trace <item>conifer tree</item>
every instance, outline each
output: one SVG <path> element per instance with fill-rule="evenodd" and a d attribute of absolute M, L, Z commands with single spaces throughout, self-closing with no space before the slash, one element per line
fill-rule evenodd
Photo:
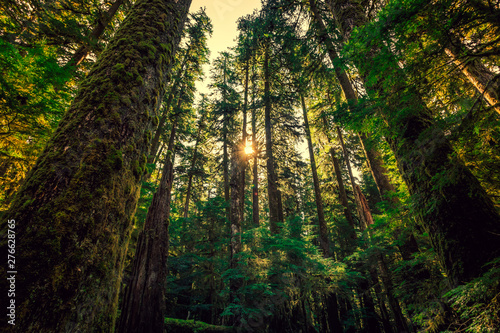
<path fill-rule="evenodd" d="M 17 247 L 24 250 L 19 252 L 17 258 L 22 264 L 24 273 L 17 276 L 16 298 L 19 302 L 15 329 L 20 332 L 91 331 L 113 332 L 118 300 L 118 292 L 127 245 L 132 225 L 131 218 L 136 208 L 141 177 L 145 169 L 147 153 L 156 116 L 156 106 L 162 97 L 165 82 L 170 70 L 190 3 L 186 1 L 139 0 L 135 5 L 110 44 L 80 87 L 78 94 L 16 196 L 9 211 L 2 218 L 2 231 L 6 228 L 7 219 L 16 221 Z M 2 239 L 1 248 L 6 254 L 7 240 Z M 5 278 L 1 283 L 3 291 L 6 282 Z"/>

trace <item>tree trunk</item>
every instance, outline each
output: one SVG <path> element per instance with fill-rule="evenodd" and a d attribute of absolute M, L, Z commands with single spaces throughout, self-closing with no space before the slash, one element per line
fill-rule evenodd
<path fill-rule="evenodd" d="M 249 60 L 246 61 L 245 72 L 244 97 L 244 101 L 242 113 L 243 113 L 242 136 L 242 141 L 243 149 L 247 144 L 247 118 L 248 96 L 249 69 Z M 241 173 L 241 177 L 242 177 L 241 181 L 243 188 L 241 192 L 241 198 L 240 202 L 241 206 L 241 209 L 244 215 L 245 193 L 246 173 L 246 169 L 248 161 L 248 158 L 245 152 L 243 152 L 243 156 L 244 160 L 243 170 Z"/>
<path fill-rule="evenodd" d="M 368 137 L 367 135 L 360 134 L 360 137 L 364 151 L 366 157 L 373 177 L 377 185 L 379 192 L 384 199 L 388 192 L 395 190 L 391 184 L 389 179 L 386 175 L 387 171 L 383 164 L 380 153 L 375 149 L 370 147 L 367 141 Z M 327 32 L 327 30 L 316 5 L 316 0 L 311 0 L 309 1 L 314 20 L 318 26 L 319 36 L 320 41 L 324 42 L 331 61 L 335 64 L 340 61 L 340 59 L 330 38 Z M 358 99 L 353 87 L 345 71 L 339 66 L 334 66 L 335 74 L 347 101 L 349 104 L 349 110 L 352 112 L 356 112 L 356 107 L 358 103 Z M 352 17 L 346 23 L 343 29 L 350 32 L 348 22 L 352 23 Z M 357 6 L 352 7 L 357 9 Z"/>
<path fill-rule="evenodd" d="M 181 83 L 183 73 L 186 65 L 189 58 L 189 51 L 191 48 L 190 44 L 183 59 L 182 63 L 175 76 L 175 79 L 173 83 L 169 92 L 167 100 L 163 111 L 154 135 L 149 152 L 148 163 L 152 163 L 152 160 L 156 154 L 160 143 L 160 138 L 165 130 L 166 122 L 170 114 L 170 107 L 175 97 L 181 99 L 182 92 L 185 85 L 183 82 Z"/>
<path fill-rule="evenodd" d="M 272 234 L 277 234 L 279 231 L 278 223 L 282 222 L 280 210 L 280 193 L 277 186 L 277 177 L 275 169 L 275 163 L 272 149 L 273 149 L 272 135 L 271 112 L 270 80 L 269 57 L 269 41 L 267 41 L 265 46 L 264 61 L 264 92 L 265 114 L 265 129 L 266 147 L 267 167 L 268 189 L 268 194 L 270 218 L 270 229 Z"/>
<path fill-rule="evenodd" d="M 21 332 L 99 331 L 113 332 L 118 300 L 118 292 L 134 213 L 139 195 L 140 180 L 146 166 L 146 160 L 155 118 L 157 101 L 162 98 L 164 84 L 172 65 L 175 52 L 191 1 L 187 0 L 175 3 L 168 1 L 138 0 L 105 51 L 101 55 L 86 79 L 82 83 L 73 103 L 61 121 L 56 131 L 27 177 L 8 211 L 1 220 L 2 230 L 6 228 L 7 218 L 16 220 L 16 247 L 23 250 L 16 254 L 16 259 L 21 262 L 24 273 L 17 275 L 16 284 L 16 331 Z M 2 253 L 7 253 L 7 239 L 2 237 L 1 246 Z M 6 279 L 1 279 L 0 289 L 7 290 Z M 6 276 L 5 266 L 1 266 L 1 276 Z"/>
<path fill-rule="evenodd" d="M 305 132 L 307 141 L 310 160 L 311 170 L 313 178 L 314 189 L 317 212 L 318 216 L 319 234 L 319 239 L 320 247 L 323 253 L 324 257 L 330 257 L 329 234 L 327 225 L 325 219 L 324 213 L 323 204 L 315 159 L 311 135 L 309 125 L 306 106 L 304 97 L 301 93 L 300 98 L 303 112 L 304 124 Z"/>
<path fill-rule="evenodd" d="M 379 110 L 380 116 L 386 121 L 390 132 L 387 138 L 396 158 L 399 169 L 413 199 L 419 223 L 429 234 L 431 241 L 446 272 L 453 284 L 469 281 L 484 272 L 484 265 L 500 255 L 500 218 L 488 196 L 477 180 L 459 159 L 455 155 L 449 142 L 440 128 L 434 124 L 431 114 L 413 88 L 391 84 L 392 92 L 382 91 L 384 76 L 379 74 L 379 82 L 366 87 L 369 94 L 375 92 L 380 96 L 386 96 L 386 107 Z M 355 63 L 362 77 L 366 78 L 373 69 L 372 60 L 379 51 L 375 49 L 368 52 L 366 57 Z M 403 76 L 396 63 L 391 66 L 392 75 Z M 395 91 L 405 91 L 410 95 L 402 98 Z"/>
<path fill-rule="evenodd" d="M 406 320 L 403 315 L 399 303 L 394 296 L 393 290 L 393 286 L 391 277 L 383 256 L 378 249 L 376 252 L 376 259 L 378 263 L 378 267 L 386 295 L 388 299 L 390 307 L 394 317 L 397 331 L 402 333 L 409 332 L 409 329 Z M 360 199 L 360 202 L 362 206 L 362 211 L 365 216 L 365 220 L 368 222 L 367 227 L 373 224 L 373 220 L 371 212 L 368 203 L 359 186 L 356 184 L 356 190 Z M 374 280 L 378 282 L 378 277 Z M 372 274 L 376 274 L 375 272 Z"/>
<path fill-rule="evenodd" d="M 462 72 L 465 76 L 484 97 L 490 106 L 500 115 L 500 75 L 492 72 L 481 63 L 481 60 L 473 57 L 467 58 L 467 55 L 463 52 L 464 47 L 458 38 L 454 38 L 447 46 L 445 50 L 446 53 Z"/>
<path fill-rule="evenodd" d="M 191 162 L 190 168 L 188 172 L 188 183 L 187 187 L 184 208 L 183 217 L 186 218 L 188 217 L 189 208 L 193 177 L 194 169 L 196 164 L 197 158 L 197 153 L 199 142 L 201 138 L 201 134 L 204 127 L 205 112 L 200 117 L 198 125 L 198 131 L 195 146 L 193 152 L 193 156 Z"/>
<path fill-rule="evenodd" d="M 231 162 L 231 177 L 230 184 L 231 190 L 230 213 L 230 233 L 231 237 L 230 246 L 230 269 L 238 269 L 238 255 L 241 251 L 241 226 L 243 219 L 243 207 L 241 203 L 242 197 L 242 192 L 244 192 L 244 185 L 242 182 L 242 174 L 244 174 L 246 160 L 245 153 L 242 147 L 237 144 L 232 147 Z M 242 281 L 241 278 L 236 278 L 230 277 L 230 302 L 236 302 L 236 294 L 241 285 Z"/>
<path fill-rule="evenodd" d="M 350 163 L 349 153 L 344 143 L 343 136 L 339 126 L 336 126 L 336 129 L 339 141 L 341 145 L 350 180 L 352 189 L 359 218 L 361 222 L 361 227 L 367 228 L 368 222 L 365 215 L 362 210 L 362 207 L 360 199 L 356 190 L 357 185 L 353 175 Z"/>
<path fill-rule="evenodd" d="M 252 111 L 251 118 L 252 126 L 252 147 L 254 152 L 253 159 L 252 172 L 253 176 L 252 193 L 252 218 L 253 224 L 256 228 L 260 225 L 259 218 L 259 201 L 258 190 L 259 186 L 258 181 L 258 162 L 259 148 L 256 139 L 257 134 L 256 121 L 256 117 L 255 96 L 255 86 L 253 83 L 252 88 Z M 252 74 L 254 74 L 254 66 L 252 66 Z"/>
<path fill-rule="evenodd" d="M 75 52 L 72 57 L 67 63 L 64 67 L 73 67 L 75 68 L 80 65 L 80 64 L 92 50 L 92 49 L 98 41 L 111 21 L 121 5 L 123 4 L 124 0 L 116 0 L 109 8 L 107 12 L 100 16 L 97 21 L 97 24 L 89 35 L 88 42 L 78 48 Z"/>
<path fill-rule="evenodd" d="M 139 333 L 144 332 L 148 333 L 163 332 L 166 312 L 165 300 L 169 238 L 168 230 L 170 211 L 171 193 L 173 178 L 173 153 L 175 145 L 175 138 L 177 123 L 177 118 L 172 126 L 168 147 L 169 152 L 164 166 L 160 183 L 149 208 L 143 230 L 139 237 L 134 260 L 134 266 L 130 283 L 126 288 L 121 308 L 121 314 L 118 332 L 123 333 Z"/>

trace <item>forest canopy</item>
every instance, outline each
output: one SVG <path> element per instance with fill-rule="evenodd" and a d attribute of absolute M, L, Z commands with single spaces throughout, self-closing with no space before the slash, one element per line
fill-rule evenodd
<path fill-rule="evenodd" d="M 81 1 L 4 0 L 0 4 L 0 249 L 8 261 L 1 266 L 1 290 L 7 311 L 0 323 L 5 332 L 361 332 L 386 333 L 421 332 L 497 332 L 500 325 L 500 4 L 496 1 L 474 0 L 261 0 L 261 7 L 237 20 L 236 38 L 224 51 L 211 54 L 208 44 L 215 27 L 205 8 L 191 8 L 191 0 Z M 199 91 L 202 80 L 208 88 Z"/>

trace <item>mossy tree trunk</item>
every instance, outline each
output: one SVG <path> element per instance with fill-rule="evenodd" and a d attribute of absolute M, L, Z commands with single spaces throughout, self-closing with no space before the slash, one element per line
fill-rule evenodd
<path fill-rule="evenodd" d="M 173 165 L 176 129 L 178 118 L 177 116 L 171 130 L 169 141 L 167 158 L 163 168 L 161 180 L 158 188 L 154 195 L 146 217 L 144 228 L 139 237 L 134 260 L 134 264 L 130 283 L 126 288 L 124 297 L 121 307 L 121 314 L 118 332 L 123 333 L 148 333 L 163 332 L 166 309 L 165 299 L 167 270 L 167 263 L 169 244 L 169 238 L 168 229 L 170 212 L 171 192 L 173 177 Z"/>
<path fill-rule="evenodd" d="M 42 153 L 1 221 L 3 231 L 8 219 L 16 219 L 16 248 L 21 249 L 15 256 L 22 265 L 16 280 L 16 331 L 21 332 L 113 332 L 117 309 L 119 285 L 121 281 L 124 261 L 139 193 L 141 176 L 144 172 L 151 136 L 156 120 L 156 106 L 161 98 L 191 1 L 138 0 L 105 51 L 101 55 L 86 79 L 82 83 L 73 103 L 61 121 L 58 128 Z M 3 238 L 1 242 L 2 253 L 6 253 L 7 240 Z M 6 291 L 6 280 L 2 279 L 1 289 Z M 1 266 L 1 276 L 5 276 L 5 266 Z"/>

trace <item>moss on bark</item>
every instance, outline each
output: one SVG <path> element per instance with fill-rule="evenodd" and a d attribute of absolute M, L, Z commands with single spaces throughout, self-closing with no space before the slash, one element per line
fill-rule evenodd
<path fill-rule="evenodd" d="M 19 269 L 16 284 L 16 329 L 20 332 L 113 332 L 123 264 L 139 193 L 139 180 L 145 165 L 145 161 L 156 116 L 156 106 L 163 93 L 163 88 L 173 61 L 173 55 L 180 38 L 180 32 L 191 1 L 138 0 L 115 36 L 81 85 L 73 103 L 63 118 L 57 130 L 27 178 L 1 223 L 4 230 L 7 218 L 16 220 L 16 227 Z M 1 248 L 6 250 L 6 240 L 2 238 Z"/>

